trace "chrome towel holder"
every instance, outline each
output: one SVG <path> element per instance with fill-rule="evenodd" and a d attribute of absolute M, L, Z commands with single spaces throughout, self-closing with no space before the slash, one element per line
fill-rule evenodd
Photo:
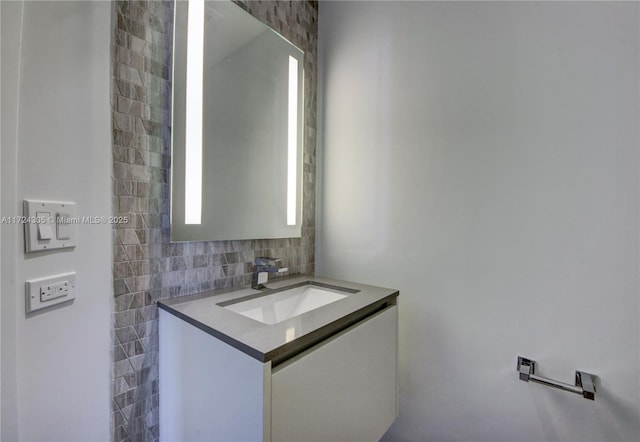
<path fill-rule="evenodd" d="M 571 385 L 566 383 L 543 377 L 536 374 L 537 363 L 533 360 L 519 356 L 517 366 L 520 380 L 527 382 L 531 381 L 581 395 L 586 399 L 595 400 L 595 375 L 580 371 L 575 371 L 575 385 Z"/>

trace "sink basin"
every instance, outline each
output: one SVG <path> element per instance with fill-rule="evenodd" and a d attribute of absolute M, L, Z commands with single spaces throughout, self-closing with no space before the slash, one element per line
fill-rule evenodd
<path fill-rule="evenodd" d="M 330 287 L 332 288 L 310 284 L 299 286 L 252 298 L 227 305 L 220 305 L 225 308 L 268 325 L 272 325 L 342 299 L 356 291 L 344 288 Z"/>

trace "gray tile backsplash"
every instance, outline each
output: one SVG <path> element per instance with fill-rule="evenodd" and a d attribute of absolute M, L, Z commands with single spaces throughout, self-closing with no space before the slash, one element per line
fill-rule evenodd
<path fill-rule="evenodd" d="M 127 218 L 128 222 L 114 225 L 113 246 L 114 309 L 112 322 L 113 388 L 112 438 L 117 441 L 157 441 L 159 436 L 158 391 L 158 317 L 156 301 L 212 289 L 250 283 L 253 257 L 264 255 L 282 257 L 292 273 L 314 274 L 315 207 L 316 65 L 318 3 L 298 1 L 251 1 L 239 3 L 246 10 L 268 24 L 305 51 L 305 122 L 302 237 L 288 239 L 177 243 L 170 243 L 169 213 L 171 124 L 171 60 L 173 1 L 115 1 L 114 5 L 112 114 L 113 122 L 113 214 Z"/>

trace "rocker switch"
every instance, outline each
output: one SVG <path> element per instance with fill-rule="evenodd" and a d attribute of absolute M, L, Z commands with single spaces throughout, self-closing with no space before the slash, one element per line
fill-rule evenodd
<path fill-rule="evenodd" d="M 37 212 L 38 224 L 37 222 L 38 240 L 51 240 L 53 236 L 53 232 L 50 224 L 41 221 L 49 220 L 51 216 L 51 212 Z"/>

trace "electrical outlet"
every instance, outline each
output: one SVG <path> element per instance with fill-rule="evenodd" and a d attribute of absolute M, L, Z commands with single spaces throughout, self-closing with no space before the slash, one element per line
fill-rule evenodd
<path fill-rule="evenodd" d="M 25 310 L 28 313 L 75 299 L 75 272 L 71 273 L 63 274 L 39 279 L 26 281 L 25 286 Z"/>
<path fill-rule="evenodd" d="M 40 298 L 41 302 L 49 301 L 52 297 L 52 292 L 53 294 L 52 287 L 50 286 L 41 286 L 40 289 Z"/>
<path fill-rule="evenodd" d="M 64 281 L 57 283 L 49 285 L 44 285 L 40 287 L 40 301 L 45 302 L 62 297 L 68 296 L 69 292 L 69 280 L 64 280 Z"/>

